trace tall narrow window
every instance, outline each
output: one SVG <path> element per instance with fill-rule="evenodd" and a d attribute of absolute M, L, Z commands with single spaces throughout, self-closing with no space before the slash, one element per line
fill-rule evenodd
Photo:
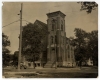
<path fill-rule="evenodd" d="M 56 30 L 56 20 L 52 18 L 52 31 Z"/>
<path fill-rule="evenodd" d="M 71 46 L 71 58 L 73 58 L 73 50 Z"/>
<path fill-rule="evenodd" d="M 64 36 L 63 38 L 63 45 L 64 43 Z"/>
<path fill-rule="evenodd" d="M 63 43 L 63 35 L 62 37 L 62 45 Z"/>
<path fill-rule="evenodd" d="M 70 53 L 69 44 L 68 47 L 68 58 L 70 58 Z"/>
<path fill-rule="evenodd" d="M 54 31 L 54 24 L 52 22 L 52 31 Z"/>
<path fill-rule="evenodd" d="M 61 29 L 63 32 L 63 21 L 61 19 Z"/>
<path fill-rule="evenodd" d="M 53 44 L 53 36 L 51 36 L 51 44 Z"/>
<path fill-rule="evenodd" d="M 57 43 L 57 36 L 55 34 L 55 43 Z"/>

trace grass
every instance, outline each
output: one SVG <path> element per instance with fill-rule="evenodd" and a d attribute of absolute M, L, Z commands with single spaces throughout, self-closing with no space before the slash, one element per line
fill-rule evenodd
<path fill-rule="evenodd" d="M 19 74 L 13 75 L 18 78 L 19 76 L 25 78 L 97 78 L 98 74 L 96 73 L 81 73 L 73 72 L 75 73 L 70 72 L 72 73 L 54 73 L 40 74 L 32 74 L 34 73 L 30 74 Z M 9 76 L 6 75 L 6 78 L 12 77 L 8 75 Z"/>
<path fill-rule="evenodd" d="M 50 69 L 52 68 L 48 69 L 44 69 L 46 68 L 40 69 L 23 69 L 18 73 L 16 74 L 12 74 L 14 73 L 10 74 L 9 73 L 10 72 L 15 72 L 15 73 L 19 71 L 16 69 L 4 69 L 3 71 L 3 75 L 7 77 L 5 78 L 15 77 L 20 78 L 24 77 L 25 78 L 97 78 L 98 76 L 98 68 L 96 67 L 82 67 L 82 69 L 80 70 L 78 70 L 74 68 L 73 69 L 69 68 L 67 68 L 59 69 L 61 68 L 57 69 L 52 69 L 54 68 Z M 20 73 L 21 72 L 26 72 L 24 73 Z M 5 72 L 9 72 L 7 73 L 9 74 L 5 73 Z M 33 73 L 30 73 L 31 72 Z"/>

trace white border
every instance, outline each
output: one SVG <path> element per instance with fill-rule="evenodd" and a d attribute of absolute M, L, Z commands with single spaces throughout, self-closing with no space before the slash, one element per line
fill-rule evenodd
<path fill-rule="evenodd" d="M 1 66 L 0 67 L 0 72 L 1 70 L 0 75 L 0 79 L 2 79 L 2 2 L 56 2 L 54 1 L 59 2 L 60 2 L 66 1 L 71 2 L 76 0 L 16 0 L 17 1 L 11 0 L 0 0 L 0 8 L 1 6 L 0 11 L 0 25 L 1 23 L 0 28 L 0 51 L 1 51 L 0 55 L 1 53 L 0 58 L 1 59 L 0 62 Z M 99 52 L 98 53 L 98 57 L 100 57 L 99 53 L 100 53 L 99 49 L 100 47 L 100 42 L 99 44 L 100 38 L 100 31 L 99 33 L 100 27 L 99 28 L 100 24 L 100 22 L 99 24 L 100 18 L 99 20 L 100 16 L 99 14 L 100 12 L 99 8 L 100 9 L 99 5 L 100 7 L 99 2 L 100 4 L 100 0 L 95 0 L 95 2 L 97 2 L 99 6 L 98 5 L 98 42 L 99 46 L 98 50 Z M 95 79 L 99 79 L 100 80 L 99 77 L 100 79 L 99 72 L 98 73 L 98 77 L 99 78 L 95 78 Z M 93 0 L 81 0 L 80 1 L 91 1 Z M 79 1 L 79 0 L 77 0 L 75 1 Z M 100 71 L 99 69 L 98 72 L 99 71 Z M 65 77 L 64 79 L 66 79 Z M 99 61 L 98 60 L 98 62 L 99 62 Z M 99 65 L 98 66 L 99 68 Z M 35 78 L 34 77 L 34 79 L 35 79 Z M 43 79 L 44 79 L 44 78 L 43 77 Z M 68 78 L 67 77 L 67 79 L 68 79 Z M 84 79 L 85 79 L 85 78 L 84 77 Z M 90 78 L 89 77 L 89 79 L 90 79 Z M 11 79 L 10 78 L 10 80 L 11 80 Z M 23 78 L 23 80 L 24 80 L 24 79 Z M 76 80 L 77 80 L 77 79 L 76 78 Z"/>

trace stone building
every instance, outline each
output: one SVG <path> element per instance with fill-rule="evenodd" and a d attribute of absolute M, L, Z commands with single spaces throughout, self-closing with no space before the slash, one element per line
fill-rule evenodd
<path fill-rule="evenodd" d="M 47 50 L 47 60 L 46 67 L 51 67 L 49 66 L 53 67 L 53 64 L 57 64 L 57 66 L 75 66 L 74 50 L 74 47 L 70 45 L 70 40 L 68 40 L 66 39 L 65 24 L 65 16 L 67 16 L 60 11 L 56 11 L 56 12 L 49 13 L 47 14 L 48 20 L 47 18 L 48 32 L 49 34 L 48 35 Z"/>
<path fill-rule="evenodd" d="M 46 47 L 47 51 L 46 54 L 42 54 L 47 56 L 42 56 L 42 58 L 46 57 L 45 58 L 42 63 L 44 62 L 45 66 L 44 64 L 44 67 L 55 67 L 55 64 L 59 67 L 63 66 L 68 67 L 73 67 L 77 64 L 75 64 L 74 47 L 70 45 L 70 41 L 67 37 L 66 39 L 66 35 L 65 28 L 66 28 L 65 23 L 65 17 L 66 15 L 60 11 L 55 11 L 57 12 L 48 13 L 47 15 L 48 19 L 47 20 L 47 24 L 43 23 L 40 21 L 35 21 L 35 23 L 33 24 L 38 25 L 42 27 L 44 26 L 46 27 L 48 32 L 47 37 L 47 46 L 46 44 L 47 49 Z M 37 62 L 40 63 L 40 61 Z"/>

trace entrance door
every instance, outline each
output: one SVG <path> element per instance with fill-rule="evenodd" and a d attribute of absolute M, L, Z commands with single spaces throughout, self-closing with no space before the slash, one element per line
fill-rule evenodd
<path fill-rule="evenodd" d="M 55 61 L 55 51 L 54 48 L 51 52 L 51 61 Z"/>

